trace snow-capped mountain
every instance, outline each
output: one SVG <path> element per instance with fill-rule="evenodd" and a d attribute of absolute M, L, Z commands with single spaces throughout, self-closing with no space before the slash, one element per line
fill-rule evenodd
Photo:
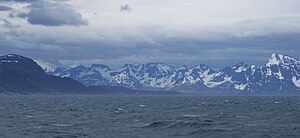
<path fill-rule="evenodd" d="M 143 91 L 116 86 L 90 86 L 88 87 L 83 85 L 77 81 L 67 77 L 67 76 L 77 76 L 76 80 L 77 79 L 86 84 L 100 85 L 101 83 L 105 82 L 102 77 L 98 72 L 101 71 L 105 72 L 110 70 L 107 66 L 103 65 L 92 65 L 93 68 L 87 68 L 83 66 L 79 66 L 72 69 L 67 69 L 57 68 L 53 73 L 60 76 L 66 76 L 66 77 L 59 77 L 51 75 L 46 74 L 45 70 L 49 70 L 47 69 L 43 68 L 37 64 L 38 62 L 32 60 L 32 59 L 18 55 L 12 54 L 7 54 L 9 55 L 0 56 L 0 95 L 36 95 L 71 94 L 98 94 L 113 95 L 117 94 L 126 95 L 166 95 L 181 94 L 174 91 Z"/>
<path fill-rule="evenodd" d="M 247 65 L 246 63 L 241 62 L 233 66 L 223 68 L 219 70 L 214 70 L 203 64 L 192 67 L 183 66 L 179 67 L 174 67 L 170 65 L 162 63 L 132 64 L 127 64 L 119 69 L 112 69 L 106 65 L 98 64 L 94 64 L 88 67 L 80 66 L 66 69 L 58 68 L 52 72 L 48 72 L 48 74 L 64 77 L 69 77 L 78 81 L 86 85 L 100 85 L 123 86 L 130 88 L 141 89 L 167 89 L 178 90 L 183 89 L 187 90 L 191 89 L 196 90 L 207 90 L 211 89 L 224 91 L 229 90 L 253 92 L 269 92 L 273 91 L 278 92 L 300 92 L 300 61 L 297 59 L 286 55 L 274 53 L 264 66 Z"/>

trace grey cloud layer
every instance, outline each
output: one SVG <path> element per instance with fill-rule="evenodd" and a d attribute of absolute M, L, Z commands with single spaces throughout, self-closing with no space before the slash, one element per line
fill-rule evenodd
<path fill-rule="evenodd" d="M 28 13 L 24 13 L 17 11 L 13 11 L 10 13 L 10 17 L 15 17 L 26 18 L 29 23 L 35 25 L 55 26 L 70 25 L 78 26 L 83 25 L 87 25 L 88 21 L 83 19 L 82 15 L 75 10 L 71 5 L 67 4 L 62 1 L 57 1 L 53 0 L 49 1 L 39 0 L 31 0 L 33 1 L 25 0 L 17 1 L 17 2 L 26 2 L 31 4 L 28 7 L 29 11 Z M 15 1 L 17 0 L 6 0 L 9 1 Z M 1 6 L 0 9 L 1 11 Z"/>
<path fill-rule="evenodd" d="M 30 12 L 27 14 L 28 22 L 32 24 L 37 24 L 49 26 L 54 26 L 69 25 L 73 25 L 77 26 L 82 25 L 86 25 L 87 21 L 83 19 L 81 14 L 75 11 L 70 5 L 57 2 L 53 3 L 45 2 L 33 2 L 30 6 Z"/>
<path fill-rule="evenodd" d="M 108 64 L 112 66 L 119 66 L 126 63 L 165 62 L 174 65 L 183 65 L 181 64 L 194 65 L 203 63 L 216 68 L 234 64 L 241 61 L 244 61 L 250 64 L 263 64 L 270 54 L 275 52 L 288 54 L 299 58 L 300 32 L 300 11 L 298 7 L 294 9 L 288 5 L 284 8 L 278 11 L 274 8 L 266 7 L 258 8 L 258 12 L 251 10 L 243 14 L 243 9 L 237 9 L 240 13 L 233 12 L 223 13 L 224 9 L 210 10 L 216 7 L 202 7 L 199 11 L 196 7 L 201 5 L 193 4 L 201 1 L 210 3 L 210 0 L 189 0 L 185 1 L 175 0 L 171 0 L 176 4 L 170 3 L 153 1 L 149 2 L 138 0 L 125 4 L 121 1 L 105 1 L 97 0 L 90 2 L 86 2 L 82 0 L 75 0 L 66 2 L 52 1 L 37 1 L 21 0 L 22 2 L 29 3 L 28 12 L 21 13 L 17 11 L 11 12 L 11 17 L 16 16 L 27 19 L 13 18 L 9 18 L 0 20 L 0 54 L 10 53 L 14 53 L 58 64 L 66 65 L 100 63 Z M 214 17 L 210 18 L 210 11 Z M 261 15 L 260 13 L 269 13 L 265 15 Z M 297 1 L 294 5 L 300 5 Z M 279 7 L 277 3 L 274 7 Z M 131 6 L 135 9 L 131 11 Z M 88 19 L 89 24 L 84 18 Z M 252 1 L 244 0 L 251 3 Z M 259 4 L 260 0 L 256 0 Z M 227 0 L 231 2 L 234 0 Z"/>
<path fill-rule="evenodd" d="M 299 58 L 300 51 L 299 48 L 300 39 L 299 41 L 300 34 L 291 34 L 289 35 L 276 35 L 264 37 L 255 37 L 244 39 L 230 39 L 218 42 L 207 42 L 191 40 L 169 40 L 167 41 L 162 38 L 161 40 L 157 40 L 155 44 L 147 43 L 138 43 L 134 44 L 129 47 L 121 43 L 105 43 L 101 41 L 85 41 L 81 42 L 77 41 L 62 42 L 59 40 L 47 39 L 41 40 L 43 39 L 34 40 L 37 44 L 34 49 L 30 48 L 15 48 L 14 52 L 35 58 L 36 59 L 44 59 L 53 63 L 62 64 L 66 66 L 82 64 L 86 65 L 94 63 L 99 63 L 108 64 L 112 66 L 118 66 L 129 63 L 163 62 L 178 66 L 183 64 L 190 65 L 194 65 L 203 63 L 215 68 L 232 65 L 241 61 L 245 61 L 246 63 L 259 65 L 265 63 L 267 58 L 274 52 L 285 53 Z M 9 43 L 6 48 L 0 47 L 1 52 L 8 52 L 10 44 L 16 45 L 14 41 Z"/>

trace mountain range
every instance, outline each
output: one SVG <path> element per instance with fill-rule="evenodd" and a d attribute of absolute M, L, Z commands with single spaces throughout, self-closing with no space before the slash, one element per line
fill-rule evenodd
<path fill-rule="evenodd" d="M 158 91 L 143 91 L 126 88 L 119 86 L 86 86 L 77 81 L 67 77 L 60 77 L 49 75 L 35 62 L 31 59 L 19 55 L 9 54 L 8 55 L 0 56 L 0 94 L 9 95 L 21 94 L 21 95 L 44 94 L 48 94 L 46 95 L 53 94 L 152 94 L 150 95 L 157 94 L 179 94 L 176 92 L 167 91 L 162 92 Z"/>
<path fill-rule="evenodd" d="M 185 92 L 193 92 L 197 93 L 206 92 L 225 92 L 248 93 L 258 93 L 262 94 L 279 93 L 300 93 L 300 61 L 294 57 L 282 54 L 275 53 L 274 52 L 264 66 L 247 65 L 244 61 L 232 66 L 228 66 L 218 70 L 215 70 L 203 64 L 190 67 L 184 65 L 180 67 L 175 67 L 167 64 L 155 62 L 156 63 L 138 64 L 126 64 L 122 67 L 118 69 L 113 69 L 106 65 L 100 64 L 93 64 L 89 67 L 81 65 L 75 67 L 67 68 L 56 67 L 56 68 L 47 72 L 47 74 L 66 78 L 71 78 L 87 86 L 118 86 L 140 90 L 171 90 Z"/>

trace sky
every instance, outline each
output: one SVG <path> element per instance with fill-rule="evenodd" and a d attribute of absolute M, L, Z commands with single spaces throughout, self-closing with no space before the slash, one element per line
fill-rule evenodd
<path fill-rule="evenodd" d="M 119 67 L 127 63 L 138 63 L 161 62 L 175 66 L 186 65 L 191 66 L 201 64 L 205 64 L 213 68 L 220 68 L 226 66 L 231 66 L 242 61 L 249 64 L 263 65 L 273 53 L 281 53 L 300 58 L 300 1 L 295 0 L 171 0 L 47 0 L 0 0 L 0 55 L 12 53 L 18 54 L 32 58 L 43 65 L 68 67 L 77 65 L 104 64 L 114 67 Z"/>

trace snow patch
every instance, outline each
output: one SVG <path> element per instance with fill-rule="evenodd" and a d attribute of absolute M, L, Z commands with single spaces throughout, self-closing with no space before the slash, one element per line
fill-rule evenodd
<path fill-rule="evenodd" d="M 233 77 L 224 77 L 224 80 L 219 82 L 213 82 L 211 81 L 213 77 L 214 78 L 216 76 L 211 76 L 209 77 L 210 79 L 208 82 L 207 79 L 203 79 L 205 80 L 204 83 L 207 87 L 212 88 L 216 87 L 226 82 L 231 82 L 231 78 Z M 217 72 L 216 74 L 218 74 Z"/>
<path fill-rule="evenodd" d="M 128 78 L 128 76 L 126 72 L 124 71 L 122 72 L 116 76 L 112 78 L 112 80 L 116 80 L 118 84 L 119 83 L 120 84 L 121 83 Z"/>
<path fill-rule="evenodd" d="M 284 79 L 284 78 L 281 73 L 282 72 L 277 72 L 279 73 L 274 73 L 274 74 L 276 77 L 277 78 L 281 80 Z"/>
<path fill-rule="evenodd" d="M 240 90 L 244 90 L 247 85 L 248 84 L 234 84 L 235 89 Z"/>
<path fill-rule="evenodd" d="M 296 86 L 300 88 L 300 79 L 298 79 L 294 76 L 292 79 L 292 81 L 295 85 Z"/>
<path fill-rule="evenodd" d="M 269 67 L 272 65 L 279 65 L 280 62 L 277 58 L 277 54 L 273 53 L 271 57 L 267 63 L 266 66 Z"/>
<path fill-rule="evenodd" d="M 67 74 L 66 74 L 62 76 L 63 78 L 66 77 L 70 77 L 71 74 L 69 73 Z"/>
<path fill-rule="evenodd" d="M 245 71 L 247 71 L 247 68 L 246 68 L 242 66 L 238 68 L 234 71 L 238 73 Z"/>
<path fill-rule="evenodd" d="M 18 63 L 19 61 L 6 60 L 1 60 L 1 63 Z"/>
<path fill-rule="evenodd" d="M 255 67 L 255 65 L 252 65 L 251 68 L 251 73 L 253 76 L 256 70 Z"/>

